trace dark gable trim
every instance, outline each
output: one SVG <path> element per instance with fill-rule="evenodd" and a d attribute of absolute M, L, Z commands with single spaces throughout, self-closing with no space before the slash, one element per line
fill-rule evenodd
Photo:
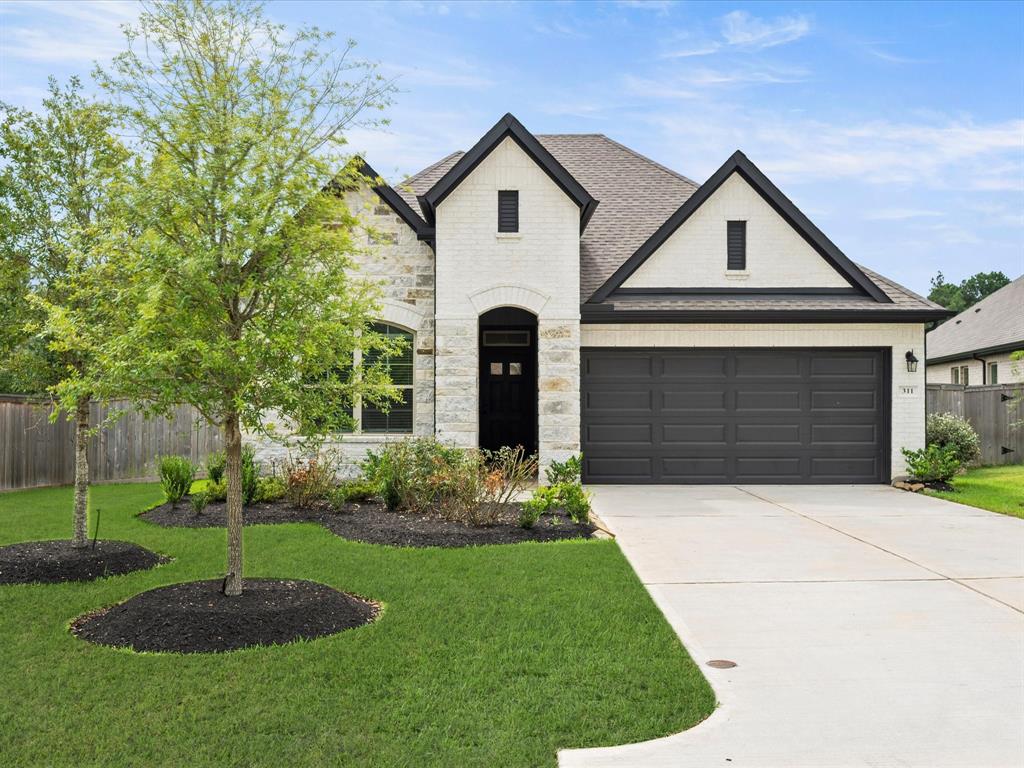
<path fill-rule="evenodd" d="M 1024 340 L 1021 341 L 973 350 L 969 350 L 933 358 L 926 358 L 925 363 L 929 365 L 960 360 L 972 360 L 978 355 L 989 355 L 1024 350 Z"/>
<path fill-rule="evenodd" d="M 825 309 L 804 310 L 796 309 L 763 309 L 695 310 L 619 309 L 607 304 L 584 304 L 581 308 L 581 324 L 723 323 L 810 322 L 836 323 L 879 322 L 915 323 L 929 322 L 949 316 L 946 310 L 840 309 L 829 310 Z"/>
<path fill-rule="evenodd" d="M 797 296 L 804 297 L 813 296 L 862 295 L 860 291 L 852 287 L 844 288 L 782 287 L 778 288 L 718 287 L 639 287 L 635 288 L 616 288 L 611 295 L 612 299 L 619 296 L 669 296 L 673 297 L 707 295 L 718 297 L 753 296 Z"/>
<path fill-rule="evenodd" d="M 362 158 L 355 158 L 359 164 L 359 171 L 368 181 L 373 191 L 416 233 L 419 240 L 427 240 L 433 247 L 433 227 L 427 227 L 426 223 L 391 186 L 383 182 L 382 177 Z"/>
<path fill-rule="evenodd" d="M 417 197 L 427 222 L 433 226 L 437 206 L 507 137 L 512 138 L 547 174 L 581 210 L 580 233 L 584 230 L 599 203 L 583 187 L 541 144 L 511 113 L 507 113 L 423 195 Z"/>
<path fill-rule="evenodd" d="M 853 286 L 880 303 L 892 303 L 891 299 L 835 246 L 743 153 L 737 150 L 626 262 L 622 264 L 594 294 L 589 301 L 594 304 L 604 301 L 617 289 L 734 173 L 740 174 L 762 197 L 785 220 L 838 272 Z"/>

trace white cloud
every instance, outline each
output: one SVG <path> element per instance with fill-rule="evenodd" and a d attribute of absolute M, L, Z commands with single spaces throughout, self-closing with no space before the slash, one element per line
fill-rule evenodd
<path fill-rule="evenodd" d="M 721 43 L 714 41 L 710 41 L 702 43 L 694 43 L 688 46 L 668 51 L 662 54 L 661 58 L 668 59 L 681 58 L 685 58 L 708 55 L 718 52 L 722 47 Z"/>
<path fill-rule="evenodd" d="M 483 89 L 491 87 L 495 84 L 493 80 L 476 73 L 471 69 L 453 67 L 440 69 L 431 69 L 413 66 L 390 64 L 384 66 L 386 73 L 397 77 L 399 87 L 413 85 L 452 88 Z"/>
<path fill-rule="evenodd" d="M 125 48 L 121 25 L 136 21 L 140 8 L 136 2 L 112 1 L 101 3 L 69 2 L 23 2 L 13 6 L 0 41 L 0 52 L 5 58 L 40 63 L 67 64 L 84 63 L 111 58 Z M 30 11 L 33 17 L 31 26 L 20 24 L 18 18 Z"/>
<path fill-rule="evenodd" d="M 786 16 L 771 20 L 762 20 L 744 11 L 734 11 L 725 15 L 722 20 L 722 32 L 725 39 L 730 45 L 751 49 L 762 49 L 792 42 L 808 34 L 811 28 L 810 21 L 804 16 Z"/>

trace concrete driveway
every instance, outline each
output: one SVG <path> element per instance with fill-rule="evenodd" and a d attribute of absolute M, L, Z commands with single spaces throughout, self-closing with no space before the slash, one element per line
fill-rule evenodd
<path fill-rule="evenodd" d="M 594 488 L 596 512 L 611 528 L 632 565 L 715 689 L 720 706 L 709 719 L 686 732 L 641 744 L 560 752 L 559 764 L 565 768 L 662 766 L 676 768 L 720 766 L 771 768 L 873 766 L 996 768 L 1024 766 L 1024 521 L 882 486 L 699 486 L 671 487 L 603 486 Z M 713 669 L 704 664 L 713 658 L 735 661 L 735 669 Z"/>

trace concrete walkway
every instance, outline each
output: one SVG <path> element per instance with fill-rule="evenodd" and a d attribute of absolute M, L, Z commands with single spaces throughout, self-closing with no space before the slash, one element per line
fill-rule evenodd
<path fill-rule="evenodd" d="M 666 487 L 606 486 L 594 488 L 596 511 L 616 535 L 628 559 L 715 689 L 720 706 L 709 719 L 686 732 L 641 744 L 560 752 L 562 768 L 690 767 L 823 768 L 854 766 L 944 768 L 1019 768 L 1024 765 L 1024 521 L 882 486 L 704 486 Z M 704 664 L 714 658 L 737 662 L 733 669 L 712 669 Z"/>

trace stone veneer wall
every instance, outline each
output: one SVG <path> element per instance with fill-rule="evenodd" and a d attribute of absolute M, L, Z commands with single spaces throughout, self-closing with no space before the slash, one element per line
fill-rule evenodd
<path fill-rule="evenodd" d="M 356 233 L 357 243 L 361 239 L 365 249 L 358 259 L 358 274 L 378 282 L 382 291 L 380 321 L 403 327 L 414 332 L 414 435 L 432 435 L 434 431 L 434 354 L 435 340 L 434 317 L 435 283 L 434 254 L 428 245 L 417 240 L 415 232 L 367 188 L 346 194 L 346 202 L 374 232 L 373 238 L 364 230 Z M 244 441 L 256 445 L 258 460 L 265 465 L 281 465 L 296 446 L 294 436 L 286 422 L 271 423 L 271 435 L 247 434 Z M 339 453 L 343 463 L 343 474 L 352 475 L 368 448 L 403 436 L 367 435 L 339 435 L 325 444 L 325 449 Z"/>

